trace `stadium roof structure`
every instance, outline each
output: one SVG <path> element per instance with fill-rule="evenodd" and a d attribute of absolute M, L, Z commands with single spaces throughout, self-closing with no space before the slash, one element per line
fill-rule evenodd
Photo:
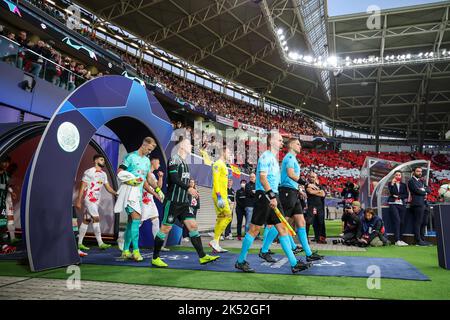
<path fill-rule="evenodd" d="M 409 64 L 393 66 L 370 67 L 344 70 L 338 77 L 334 77 L 332 85 L 332 94 L 338 107 L 335 117 L 338 122 L 344 121 L 360 127 L 370 128 L 375 131 L 378 116 L 380 129 L 402 129 L 410 135 L 417 131 L 425 130 L 429 133 L 435 135 L 450 126 L 450 63 L 444 62 Z M 368 13 L 329 17 L 328 22 L 330 52 L 343 57 L 361 58 L 376 56 L 385 59 L 386 56 L 405 54 L 414 54 L 430 52 L 438 53 L 445 49 L 450 51 L 449 1 L 432 4 L 385 10 L 380 12 L 380 28 L 371 30 L 367 28 Z"/>
<path fill-rule="evenodd" d="M 299 16 L 297 0 L 158 0 L 98 0 L 94 1 L 84 0 L 72 1 L 89 11 L 150 43 L 191 63 L 216 74 L 227 80 L 235 82 L 291 107 L 309 105 L 315 114 L 322 116 L 328 113 L 329 103 L 316 70 L 286 63 L 279 52 L 276 38 L 267 19 L 268 14 L 272 17 L 277 26 L 286 30 L 289 45 L 303 51 L 308 50 L 308 46 Z"/>
<path fill-rule="evenodd" d="M 448 24 L 449 2 L 386 10 L 380 12 L 381 24 L 380 29 L 370 30 L 367 26 L 368 13 L 328 17 L 326 7 L 326 0 L 163 0 L 74 0 L 74 2 L 100 17 L 139 37 L 145 41 L 215 74 L 254 90 L 271 99 L 318 116 L 338 126 L 348 124 L 364 131 L 388 133 L 390 129 L 406 131 L 411 136 L 423 131 L 425 118 L 427 131 L 435 136 L 450 126 L 450 65 L 446 62 L 425 63 L 391 66 L 345 68 L 340 74 L 287 62 L 283 57 L 282 50 L 274 28 L 283 28 L 289 47 L 312 56 L 319 54 L 364 58 L 372 55 L 379 56 L 432 51 L 437 52 L 447 46 L 450 51 L 450 28 Z"/>

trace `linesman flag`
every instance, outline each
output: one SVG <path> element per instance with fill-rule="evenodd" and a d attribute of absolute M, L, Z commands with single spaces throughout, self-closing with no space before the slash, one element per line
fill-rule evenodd
<path fill-rule="evenodd" d="M 287 229 L 287 230 L 291 236 L 296 236 L 296 233 L 292 227 L 287 221 L 283 215 L 277 207 L 274 210 L 278 218 L 280 219 L 281 223 L 283 223 Z"/>

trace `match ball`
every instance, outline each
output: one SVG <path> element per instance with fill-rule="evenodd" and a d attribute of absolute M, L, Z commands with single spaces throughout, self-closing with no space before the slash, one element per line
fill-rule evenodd
<path fill-rule="evenodd" d="M 443 198 L 445 202 L 450 202 L 450 184 L 445 184 L 441 186 L 438 191 L 440 197 L 444 197 Z"/>

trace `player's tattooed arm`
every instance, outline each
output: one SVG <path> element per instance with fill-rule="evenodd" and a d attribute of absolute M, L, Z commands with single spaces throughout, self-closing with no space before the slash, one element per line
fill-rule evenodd
<path fill-rule="evenodd" d="M 156 190 L 157 188 L 161 189 L 160 188 L 158 184 L 158 181 L 155 179 L 154 178 L 150 171 L 147 175 L 147 177 L 146 181 L 152 188 Z"/>
<path fill-rule="evenodd" d="M 81 201 L 85 190 L 87 186 L 87 183 L 83 181 L 81 181 L 79 190 L 76 202 L 75 203 L 75 208 L 78 208 L 76 209 L 81 210 Z"/>

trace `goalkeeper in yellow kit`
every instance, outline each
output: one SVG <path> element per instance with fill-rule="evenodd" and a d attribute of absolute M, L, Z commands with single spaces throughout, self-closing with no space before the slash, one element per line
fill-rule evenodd
<path fill-rule="evenodd" d="M 226 160 L 229 156 L 229 152 L 227 148 L 219 149 L 220 158 L 212 164 L 213 187 L 212 196 L 217 217 L 214 232 L 214 239 L 208 244 L 213 250 L 213 252 L 220 253 L 228 252 L 228 250 L 221 248 L 219 244 L 220 237 L 232 219 L 232 212 L 229 205 L 227 187 L 228 189 L 228 170 L 226 164 Z"/>

